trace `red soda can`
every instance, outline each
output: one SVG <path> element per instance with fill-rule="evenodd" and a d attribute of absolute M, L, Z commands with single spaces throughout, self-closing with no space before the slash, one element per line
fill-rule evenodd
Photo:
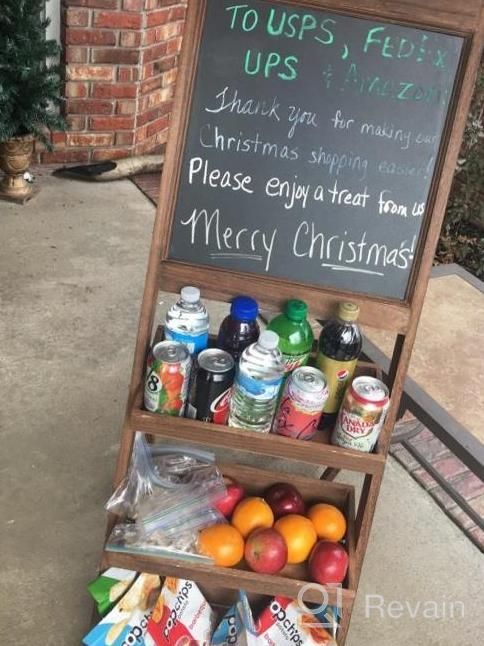
<path fill-rule="evenodd" d="M 144 395 L 144 401 L 145 407 L 148 411 L 175 416 L 183 415 L 187 398 L 191 363 L 190 355 L 186 346 L 178 342 L 168 341 L 158 342 L 151 350 L 148 357 Z"/>
<path fill-rule="evenodd" d="M 351 385 L 347 390 L 331 438 L 332 443 L 342 447 L 371 453 L 377 441 L 384 422 L 389 405 L 389 392 L 387 386 L 378 379 L 367 376 L 362 376 L 354 379 Z"/>
<path fill-rule="evenodd" d="M 287 380 L 274 421 L 272 432 L 296 439 L 309 440 L 315 435 L 322 412 L 329 395 L 326 377 L 320 370 L 310 367 L 300 367 L 293 372 Z"/>
<path fill-rule="evenodd" d="M 197 420 L 223 425 L 227 424 L 232 386 L 235 374 L 235 361 L 229 353 L 223 350 L 214 348 L 202 351 L 197 358 L 198 367 L 195 382 L 195 393 L 194 400 L 195 416 Z"/>

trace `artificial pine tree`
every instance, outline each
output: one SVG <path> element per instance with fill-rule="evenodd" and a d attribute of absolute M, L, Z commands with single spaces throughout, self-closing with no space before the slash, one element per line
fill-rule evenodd
<path fill-rule="evenodd" d="M 52 150 L 51 142 L 47 135 L 49 130 L 64 129 L 65 123 L 59 112 L 61 83 L 58 61 L 60 48 L 54 40 L 46 40 L 46 29 L 50 21 L 44 18 L 44 0 L 0 0 L 0 143 L 13 137 L 33 134 Z"/>

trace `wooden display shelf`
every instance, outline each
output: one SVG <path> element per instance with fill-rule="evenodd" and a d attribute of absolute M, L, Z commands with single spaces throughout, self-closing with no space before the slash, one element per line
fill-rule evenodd
<path fill-rule="evenodd" d="M 259 574 L 248 569 L 244 563 L 235 568 L 227 568 L 173 558 L 114 552 L 105 549 L 101 568 L 118 567 L 157 574 L 180 577 L 199 582 L 210 597 L 210 587 L 223 588 L 234 592 L 241 589 L 249 593 L 260 594 L 269 596 L 282 595 L 291 598 L 297 598 L 299 594 L 306 602 L 322 603 L 322 587 L 314 585 L 306 587 L 308 583 L 306 563 L 286 566 L 280 574 L 271 576 Z M 347 608 L 353 604 L 355 595 L 355 492 L 352 486 L 317 480 L 290 474 L 290 482 L 298 488 L 308 506 L 320 502 L 333 504 L 343 512 L 347 520 L 347 532 L 345 538 L 345 548 L 349 554 L 350 562 L 347 577 L 342 588 L 323 587 L 330 603 Z M 289 475 L 232 464 L 223 464 L 219 466 L 223 474 L 237 479 L 245 488 L 249 495 L 260 495 L 271 485 L 282 481 Z"/>
<path fill-rule="evenodd" d="M 189 419 L 159 415 L 137 409 L 132 412 L 130 422 L 133 430 L 178 442 L 186 442 L 274 457 L 289 459 L 317 465 L 371 474 L 382 473 L 386 458 L 377 452 L 369 454 L 336 446 L 329 443 L 328 432 L 318 432 L 313 440 L 303 441 L 272 434 L 259 434 L 252 431 L 207 423 Z"/>

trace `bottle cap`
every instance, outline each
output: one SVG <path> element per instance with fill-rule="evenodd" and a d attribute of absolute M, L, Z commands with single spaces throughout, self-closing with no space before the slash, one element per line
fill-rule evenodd
<path fill-rule="evenodd" d="M 343 302 L 339 304 L 338 311 L 338 316 L 342 321 L 352 322 L 357 320 L 360 312 L 360 308 L 357 304 L 349 302 Z"/>
<path fill-rule="evenodd" d="M 273 350 L 277 348 L 279 343 L 279 335 L 274 332 L 269 330 L 265 330 L 260 334 L 258 342 L 260 346 L 267 350 Z"/>
<path fill-rule="evenodd" d="M 182 301 L 189 303 L 197 303 L 200 299 L 200 291 L 198 288 L 191 286 L 187 286 L 182 288 L 180 293 Z"/>
<path fill-rule="evenodd" d="M 237 296 L 232 302 L 230 313 L 233 318 L 243 321 L 247 321 L 256 320 L 259 310 L 257 302 L 253 298 L 245 296 Z"/>
<path fill-rule="evenodd" d="M 305 320 L 307 317 L 308 311 L 308 307 L 306 303 L 300 300 L 292 299 L 287 302 L 284 311 L 287 317 L 291 320 L 299 322 Z"/>

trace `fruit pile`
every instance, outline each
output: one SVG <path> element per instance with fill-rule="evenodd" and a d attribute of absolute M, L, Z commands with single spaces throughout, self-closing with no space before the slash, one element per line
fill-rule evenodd
<path fill-rule="evenodd" d="M 247 496 L 243 487 L 232 478 L 225 478 L 226 493 L 216 506 L 229 522 L 213 525 L 202 530 L 198 538 L 198 552 L 214 559 L 215 565 L 227 567 L 237 566 L 244 558 L 248 567 L 255 572 L 266 574 L 277 574 L 288 564 L 298 564 L 308 561 L 308 575 L 311 580 L 324 585 L 342 583 L 346 575 L 348 566 L 348 554 L 340 542 L 345 537 L 347 525 L 345 517 L 339 509 L 332 505 L 321 503 L 314 504 L 308 510 L 298 489 L 289 483 L 277 483 L 268 488 L 261 497 Z"/>

